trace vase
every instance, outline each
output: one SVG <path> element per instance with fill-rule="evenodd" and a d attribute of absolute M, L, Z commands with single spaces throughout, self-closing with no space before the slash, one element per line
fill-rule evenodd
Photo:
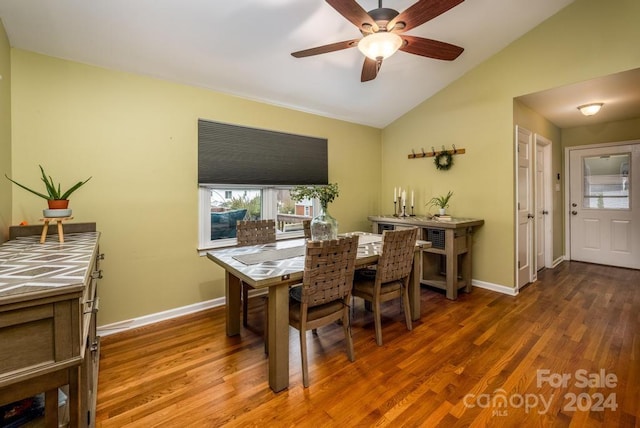
<path fill-rule="evenodd" d="M 445 215 L 446 213 L 446 209 L 444 208 L 440 208 L 439 210 L 439 214 L 441 215 Z"/>
<path fill-rule="evenodd" d="M 315 241 L 337 239 L 338 231 L 338 221 L 327 212 L 327 208 L 323 206 L 322 213 L 312 219 L 310 227 L 311 233 L 311 239 Z"/>

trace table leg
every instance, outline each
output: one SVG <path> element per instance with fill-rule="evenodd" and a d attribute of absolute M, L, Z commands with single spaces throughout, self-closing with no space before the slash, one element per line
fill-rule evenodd
<path fill-rule="evenodd" d="M 69 369 L 69 387 L 68 391 L 69 393 L 68 397 L 69 407 L 69 426 L 72 427 L 86 426 L 84 424 L 87 419 L 87 415 L 80 414 L 80 406 L 79 367 L 73 367 Z M 86 358 L 90 358 L 87 354 Z"/>
<path fill-rule="evenodd" d="M 48 231 L 49 221 L 45 219 L 43 229 L 41 236 L 40 242 L 41 244 L 45 242 L 47 233 Z"/>
<path fill-rule="evenodd" d="M 461 267 L 463 279 L 465 282 L 465 287 L 464 292 L 470 293 L 472 289 L 471 267 L 472 235 L 471 230 L 468 230 L 466 240 L 467 244 L 467 251 L 462 257 L 462 265 Z"/>
<path fill-rule="evenodd" d="M 57 220 L 57 229 L 60 243 L 64 243 L 63 227 L 62 222 L 61 220 Z"/>
<path fill-rule="evenodd" d="M 58 388 L 56 388 L 45 391 L 45 424 L 44 424 L 46 428 L 58 428 Z"/>
<path fill-rule="evenodd" d="M 421 266 L 422 251 L 420 250 L 414 252 L 414 257 L 413 264 L 409 281 L 409 294 L 411 314 L 413 321 L 419 320 L 421 315 L 421 305 L 420 298 L 421 300 L 420 292 Z"/>
<path fill-rule="evenodd" d="M 225 290 L 226 302 L 225 309 L 226 327 L 227 335 L 230 336 L 238 335 L 240 332 L 240 306 L 241 287 L 240 280 L 228 271 L 225 271 Z"/>
<path fill-rule="evenodd" d="M 455 229 L 447 229 L 445 233 L 446 262 L 446 297 L 451 300 L 456 300 L 458 295 L 458 262 L 457 249 L 455 245 Z"/>
<path fill-rule="evenodd" d="M 268 310 L 268 334 L 269 384 L 274 392 L 278 392 L 287 388 L 289 384 L 289 290 L 288 283 L 269 287 Z"/>

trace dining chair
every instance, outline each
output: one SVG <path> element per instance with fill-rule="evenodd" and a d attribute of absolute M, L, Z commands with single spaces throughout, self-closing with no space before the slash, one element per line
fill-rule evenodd
<path fill-rule="evenodd" d="M 311 239 L 311 230 L 310 228 L 311 224 L 311 220 L 303 220 L 303 224 L 304 238 L 307 239 Z"/>
<path fill-rule="evenodd" d="M 289 325 L 299 330 L 302 361 L 303 382 L 304 388 L 309 386 L 306 332 L 310 330 L 315 331 L 319 327 L 341 320 L 347 346 L 347 353 L 349 361 L 354 361 L 355 357 L 350 328 L 349 309 L 349 304 L 353 282 L 358 244 L 358 235 L 335 240 L 313 241 L 306 241 L 306 253 L 302 284 L 290 289 Z"/>
<path fill-rule="evenodd" d="M 245 246 L 271 243 L 276 242 L 276 227 L 275 220 L 271 219 L 269 220 L 250 220 L 238 221 L 236 226 L 237 234 L 237 246 Z M 243 324 L 246 328 L 248 319 L 248 306 L 249 290 L 254 288 L 248 284 L 242 282 Z M 266 322 L 265 327 L 266 330 Z"/>
<path fill-rule="evenodd" d="M 374 269 L 369 268 L 356 270 L 352 293 L 354 297 L 359 297 L 370 303 L 373 310 L 375 329 L 375 338 L 378 346 L 382 346 L 381 311 L 381 303 L 397 298 L 401 298 L 407 329 L 412 330 L 411 314 L 408 289 L 410 276 L 413 264 L 413 259 L 418 230 L 417 228 L 398 230 L 385 230 L 383 233 L 381 253 Z"/>

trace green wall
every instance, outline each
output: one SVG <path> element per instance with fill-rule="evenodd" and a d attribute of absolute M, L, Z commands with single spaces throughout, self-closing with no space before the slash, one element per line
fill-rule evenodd
<path fill-rule="evenodd" d="M 382 195 L 390 195 L 394 186 L 401 185 L 415 188 L 419 196 L 419 213 L 427 212 L 423 204 L 430 196 L 454 190 L 450 211 L 453 215 L 484 218 L 485 222 L 474 237 L 473 279 L 510 287 L 515 287 L 514 127 L 514 97 L 640 67 L 640 51 L 636 45 L 640 37 L 640 2 L 636 0 L 577 0 L 570 5 L 423 103 L 383 130 L 383 180 L 381 188 Z M 448 171 L 437 171 L 429 158 L 411 160 L 406 157 L 414 149 L 448 146 L 466 148 L 466 154 L 455 157 L 455 165 Z M 391 212 L 390 203 L 382 206 L 383 212 Z M 555 234 L 553 241 L 564 238 Z M 554 254 L 559 244 L 554 242 Z"/>
<path fill-rule="evenodd" d="M 104 325 L 224 296 L 224 271 L 198 253 L 197 120 L 201 118 L 278 131 L 329 138 L 329 180 L 339 184 L 340 194 L 331 207 L 331 212 L 339 221 L 341 230 L 370 230 L 367 215 L 376 211 L 381 173 L 381 130 L 255 102 L 202 89 L 131 74 L 112 71 L 12 49 L 13 179 L 39 187 L 38 164 L 42 164 L 55 180 L 67 184 L 93 175 L 92 180 L 71 197 L 74 221 L 96 221 L 101 233 L 101 248 L 106 257 L 103 263 L 104 276 L 100 288 L 101 305 L 99 324 Z M 12 223 L 24 220 L 36 225 L 45 206 L 43 200 L 21 189 L 14 189 Z M 365 168 L 354 169 L 354 159 Z"/>
<path fill-rule="evenodd" d="M 561 129 L 562 141 L 563 147 L 577 146 L 579 145 L 626 141 L 640 139 L 640 118 L 631 119 L 600 124 L 570 128 Z"/>
<path fill-rule="evenodd" d="M 0 83 L 0 172 L 11 174 L 11 84 L 10 61 L 10 48 L 8 39 L 2 22 L 0 20 L 0 74 L 1 78 Z M 12 190 L 10 182 L 3 177 L 0 177 L 0 243 L 8 240 L 8 227 L 11 223 L 12 195 Z"/>

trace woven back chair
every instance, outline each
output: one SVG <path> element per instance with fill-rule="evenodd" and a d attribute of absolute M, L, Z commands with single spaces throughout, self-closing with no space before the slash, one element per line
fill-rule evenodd
<path fill-rule="evenodd" d="M 242 246 L 263 244 L 275 242 L 276 240 L 276 227 L 275 220 L 255 220 L 237 221 L 237 245 Z"/>
<path fill-rule="evenodd" d="M 311 239 L 311 227 L 310 229 L 311 224 L 311 220 L 303 220 L 303 227 L 304 235 L 305 239 Z"/>
<path fill-rule="evenodd" d="M 380 303 L 401 297 L 407 329 L 412 330 L 408 290 L 409 280 L 413 264 L 413 256 L 418 232 L 417 228 L 383 232 L 383 241 L 381 253 L 375 270 L 367 270 L 357 271 L 354 279 L 353 296 L 362 298 L 366 301 L 371 303 L 374 317 L 376 343 L 382 347 L 382 339 Z"/>
<path fill-rule="evenodd" d="M 347 344 L 347 354 L 350 361 L 354 361 L 354 350 L 350 331 L 349 308 L 348 304 L 351 296 L 358 242 L 358 235 L 335 240 L 315 241 L 308 241 L 306 245 L 305 265 L 302 285 L 291 289 L 290 296 L 289 324 L 299 330 L 302 360 L 303 382 L 305 388 L 309 386 L 308 371 L 306 334 L 308 330 L 315 330 L 319 327 L 341 320 Z"/>
<path fill-rule="evenodd" d="M 237 231 L 237 246 L 243 246 L 254 245 L 272 243 L 276 241 L 276 227 L 275 220 L 256 220 L 238 221 L 236 229 Z M 254 288 L 243 282 L 242 283 L 243 326 L 248 326 L 248 308 L 249 290 Z M 265 323 L 265 331 L 266 329 L 266 321 Z"/>

